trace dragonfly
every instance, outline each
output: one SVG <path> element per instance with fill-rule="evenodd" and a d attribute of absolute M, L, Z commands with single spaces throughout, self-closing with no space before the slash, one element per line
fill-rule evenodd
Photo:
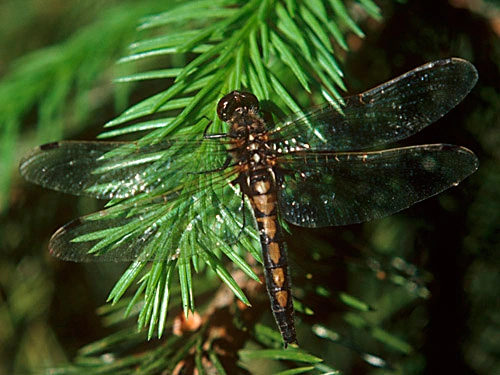
<path fill-rule="evenodd" d="M 477 82 L 477 70 L 470 62 L 455 57 L 428 63 L 365 92 L 344 98 L 340 109 L 329 102 L 270 125 L 264 120 L 257 97 L 250 92 L 232 91 L 217 102 L 217 116 L 230 127 L 228 133 L 200 135 L 198 139 L 180 137 L 142 145 L 136 142 L 70 141 L 55 142 L 40 146 L 24 157 L 20 164 L 20 172 L 28 181 L 62 192 L 110 200 L 115 204 L 101 211 L 75 220 L 59 229 L 52 237 L 49 244 L 51 254 L 60 259 L 79 262 L 92 261 L 160 261 L 171 260 L 197 247 L 207 249 L 211 238 L 224 238 L 219 244 L 223 249 L 227 243 L 237 243 L 241 236 L 235 228 L 247 229 L 244 206 L 252 214 L 260 243 L 266 285 L 273 314 L 285 345 L 297 344 L 290 274 L 283 226 L 284 222 L 303 227 L 316 228 L 359 223 L 388 216 L 456 185 L 478 169 L 478 158 L 465 147 L 446 144 L 430 144 L 384 149 L 386 144 L 402 140 L 418 132 L 443 116 L 463 100 Z M 207 160 L 218 159 L 216 168 L 206 168 Z"/>

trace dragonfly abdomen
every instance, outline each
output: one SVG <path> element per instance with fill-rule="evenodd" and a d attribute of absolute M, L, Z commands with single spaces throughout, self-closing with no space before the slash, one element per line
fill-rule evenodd
<path fill-rule="evenodd" d="M 274 175 L 271 169 L 258 170 L 249 178 L 248 195 L 252 205 L 258 226 L 265 272 L 266 286 L 271 302 L 272 311 L 286 346 L 292 343 L 297 343 L 294 321 L 294 313 L 291 292 L 291 279 L 288 266 L 287 247 L 284 241 L 282 228 L 278 220 L 276 186 Z"/>

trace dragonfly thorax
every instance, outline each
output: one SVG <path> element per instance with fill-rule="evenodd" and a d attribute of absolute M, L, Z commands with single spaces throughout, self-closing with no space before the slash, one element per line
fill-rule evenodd
<path fill-rule="evenodd" d="M 245 174 L 247 178 L 258 170 L 271 169 L 274 165 L 274 155 L 269 144 L 269 139 L 267 127 L 258 109 L 258 100 L 253 94 L 234 91 L 221 98 L 218 105 L 217 113 L 220 118 L 231 126 L 229 134 L 231 146 L 230 152 L 237 165 L 240 167 L 240 172 Z"/>

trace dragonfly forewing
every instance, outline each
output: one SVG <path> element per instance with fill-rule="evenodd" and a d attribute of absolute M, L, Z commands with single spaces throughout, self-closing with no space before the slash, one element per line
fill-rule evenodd
<path fill-rule="evenodd" d="M 474 86 L 478 76 L 475 67 L 468 61 L 455 58 L 428 63 L 366 92 L 345 98 L 341 113 L 334 105 L 326 104 L 298 118 L 293 117 L 279 124 L 274 134 L 278 148 L 287 150 L 294 145 L 316 151 L 348 151 L 372 148 L 404 139 L 420 131 L 440 118 L 461 102 Z"/>
<path fill-rule="evenodd" d="M 224 144 L 218 141 L 183 141 L 167 141 L 140 147 L 135 142 L 100 142 L 68 141 L 51 143 L 36 148 L 21 161 L 20 172 L 27 180 L 47 188 L 75 195 L 83 195 L 101 199 L 127 198 L 156 190 L 164 193 L 177 189 L 189 173 L 199 173 L 200 169 L 207 168 L 193 162 L 193 154 L 202 152 L 201 146 L 210 148 L 210 155 L 228 157 Z"/>

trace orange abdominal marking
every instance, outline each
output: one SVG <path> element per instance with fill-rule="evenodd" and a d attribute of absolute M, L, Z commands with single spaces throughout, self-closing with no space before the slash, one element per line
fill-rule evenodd
<path fill-rule="evenodd" d="M 267 181 L 257 181 L 259 182 L 255 183 L 254 188 L 255 191 L 260 194 L 264 194 L 268 193 L 271 187 L 270 183 Z"/>
<path fill-rule="evenodd" d="M 269 253 L 271 260 L 274 264 L 278 264 L 280 260 L 281 256 L 280 249 L 278 243 L 274 242 L 273 242 L 268 245 Z"/>
<path fill-rule="evenodd" d="M 259 218 L 256 220 L 260 223 L 262 223 L 262 228 L 270 239 L 274 239 L 276 232 L 276 225 L 275 220 L 276 222 L 276 216 L 268 216 L 270 217 L 265 217 Z"/>
<path fill-rule="evenodd" d="M 288 298 L 288 292 L 286 291 L 278 291 L 280 292 L 276 292 L 276 298 L 278 302 L 279 305 L 283 308 L 284 308 L 287 306 Z"/>
<path fill-rule="evenodd" d="M 285 277 L 283 268 L 276 268 L 271 271 L 272 273 L 272 277 L 276 286 L 280 287 L 281 289 L 283 286 L 285 281 Z"/>
<path fill-rule="evenodd" d="M 266 215 L 270 215 L 272 211 L 273 211 L 275 207 L 275 203 L 273 200 L 269 200 L 270 196 L 268 195 L 256 195 L 252 197 L 253 202 L 257 208 L 262 214 Z"/>

